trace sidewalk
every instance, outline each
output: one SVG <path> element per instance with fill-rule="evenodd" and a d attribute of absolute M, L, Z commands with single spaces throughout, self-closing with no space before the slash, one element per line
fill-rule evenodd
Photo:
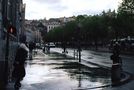
<path fill-rule="evenodd" d="M 108 69 L 111 69 L 112 63 L 112 62 L 109 57 L 110 57 L 111 54 L 109 53 L 100 53 L 99 51 L 99 53 L 95 51 L 87 50 L 82 50 L 81 55 L 81 60 L 82 58 L 81 63 L 83 63 L 85 65 L 90 66 L 90 64 L 95 65 L 93 66 L 97 66 Z M 73 57 L 74 57 L 74 51 L 71 49 L 67 49 L 68 53 L 66 55 Z M 52 51 L 62 54 L 62 49 L 60 48 L 54 48 L 56 49 L 51 49 Z M 89 64 L 86 64 L 87 63 Z"/>
<path fill-rule="evenodd" d="M 118 85 L 121 84 L 123 85 L 117 87 L 113 87 L 110 85 L 102 86 L 91 88 L 87 87 L 87 88 L 71 89 L 72 90 L 101 90 L 99 89 L 108 90 L 134 90 L 134 86 L 132 85 L 134 85 L 134 81 L 129 82 L 130 77 L 129 74 L 130 73 L 125 72 L 123 73 L 127 76 L 121 80 L 121 83 L 118 83 Z M 38 54 L 36 55 L 37 56 L 32 59 L 37 59 L 41 60 L 45 58 L 46 60 L 47 58 L 48 60 L 47 55 L 43 54 L 45 53 L 38 51 Z M 13 83 L 12 81 L 11 83 L 8 84 L 10 85 L 8 85 L 6 90 L 14 90 Z M 95 65 L 97 64 L 93 64 L 89 62 L 90 63 L 85 63 L 88 65 L 86 66 L 95 67 L 99 67 Z M 50 90 L 48 89 L 40 89 L 40 88 L 37 90 Z M 23 90 L 30 90 L 28 89 L 20 89 Z M 130 83 L 125 83 L 128 82 Z M 41 84 L 40 86 L 42 87 Z M 29 86 L 24 86 L 27 87 Z M 56 51 L 58 51 L 57 49 Z M 60 54 L 62 54 L 61 52 Z M 45 57 L 43 56 L 45 55 Z M 100 64 L 99 66 L 101 66 Z M 35 90 L 34 88 L 33 90 Z"/>
<path fill-rule="evenodd" d="M 33 53 L 33 60 L 39 58 L 40 59 L 44 58 L 44 53 L 40 52 L 37 50 L 35 55 L 35 53 Z M 14 84 L 15 82 L 14 81 L 10 81 L 5 89 L 6 90 L 16 90 L 14 88 Z M 27 61 L 30 61 L 28 56 Z M 37 53 L 38 53 L 38 54 L 37 55 Z M 46 57 L 45 56 L 45 58 L 46 58 Z"/>
<path fill-rule="evenodd" d="M 77 60 L 72 59 L 74 58 L 68 59 L 71 58 L 67 56 L 67 58 L 63 57 L 63 55 L 57 53 L 55 57 L 55 53 L 51 55 L 52 54 L 48 55 L 45 54 L 40 51 L 38 51 L 38 54 L 33 58 L 34 60 L 27 61 L 28 64 L 26 68 L 27 73 L 26 76 L 21 83 L 22 83 L 22 88 L 21 86 L 20 90 L 76 90 L 74 89 L 79 90 L 79 86 L 78 86 L 79 84 L 82 90 L 83 88 L 83 86 L 87 86 L 87 83 L 88 83 L 92 85 L 92 86 L 99 86 L 99 87 L 103 84 L 100 84 L 105 82 L 102 82 L 108 79 L 107 78 L 107 77 L 103 79 L 98 79 L 103 81 L 100 81 L 101 82 L 97 84 L 93 85 L 92 84 L 92 83 L 99 82 L 99 81 L 94 81 L 91 83 L 88 82 L 88 78 L 85 76 L 84 75 L 85 79 L 83 82 L 82 78 L 84 76 L 79 73 L 74 74 L 74 76 L 72 76 L 76 78 L 76 80 L 72 79 L 66 71 L 64 73 L 64 68 L 62 72 L 61 69 L 55 70 L 56 69 L 52 70 L 50 69 L 54 67 L 52 66 L 59 65 L 61 68 L 62 64 L 61 62 L 64 58 L 64 62 L 72 62 Z M 6 90 L 14 90 L 14 86 L 13 88 L 14 83 L 12 82 L 11 81 L 8 85 Z M 72 67 L 69 69 L 66 70 L 71 70 L 71 75 L 74 70 L 74 68 Z M 71 64 L 67 63 L 64 65 L 68 64 L 68 66 L 71 66 Z M 45 69 L 47 69 L 49 70 L 45 72 Z M 90 78 L 92 77 L 88 76 L 90 77 L 89 80 L 90 82 Z M 79 70 L 77 66 L 76 68 Z M 74 66 L 76 64 L 75 62 Z M 49 65 L 51 66 L 49 67 L 48 67 Z M 35 66 L 37 67 L 32 67 Z M 95 79 L 97 80 L 96 77 Z M 51 63 L 51 65 L 49 64 Z M 65 67 L 66 69 L 66 66 Z M 86 80 L 86 83 L 85 81 Z M 81 83 L 83 84 L 80 84 Z"/>
<path fill-rule="evenodd" d="M 93 61 L 92 59 L 89 58 L 93 58 L 93 57 L 88 58 L 87 57 L 85 58 L 85 57 L 81 57 L 83 59 L 81 60 L 82 61 L 81 64 L 86 65 L 86 66 L 90 66 L 92 64 L 92 65 L 96 65 L 97 66 L 111 70 L 111 67 L 112 67 L 112 61 L 110 59 L 109 60 L 106 60 L 106 58 L 103 58 L 103 60 L 100 59 L 94 59 Z M 134 74 L 134 71 L 131 72 L 130 73 L 128 72 L 129 70 L 123 69 L 124 71 L 123 73 L 125 77 L 120 80 L 120 82 L 117 82 L 117 83 L 113 83 L 113 85 L 112 86 L 119 86 L 119 85 L 123 85 L 123 86 L 120 87 L 124 88 L 124 87 L 128 87 L 128 89 L 125 88 L 125 89 L 121 89 L 121 90 L 129 90 L 129 87 L 132 87 L 133 89 L 130 89 L 130 90 L 133 90 L 134 89 L 133 83 L 134 84 L 133 77 L 134 77 L 133 74 Z M 101 54 L 102 51 L 105 55 L 104 56 L 106 56 L 106 53 L 108 56 L 107 56 L 109 58 L 111 54 L 106 52 L 109 52 L 109 50 L 106 49 L 106 50 L 101 50 L 101 51 L 99 51 L 99 53 L 97 53 L 98 54 L 100 53 Z M 67 56 L 70 56 L 73 57 L 73 51 L 71 51 L 67 49 L 69 53 L 66 54 Z M 58 49 L 58 50 L 51 50 L 55 52 L 58 52 L 58 53 L 62 54 L 62 52 L 61 51 L 62 49 Z M 119 88 L 118 87 L 117 88 L 111 88 L 111 89 L 108 89 L 109 90 L 115 89 L 115 90 L 117 89 L 118 90 Z M 93 53 L 97 51 L 90 51 L 90 53 Z M 132 85 L 130 81 L 132 81 L 133 84 Z M 125 86 L 126 83 L 128 84 Z M 128 66 L 127 64 L 126 66 Z M 125 71 L 127 71 L 126 73 Z M 130 83 L 128 83 L 129 81 Z M 85 52 L 85 51 L 82 51 Z M 83 56 L 83 53 L 82 53 Z M 129 85 L 127 86 L 127 85 Z M 71 54 L 70 54 L 71 53 Z M 91 55 L 91 54 L 90 54 Z M 133 66 L 134 67 L 134 66 Z M 123 67 L 124 68 L 124 67 Z M 126 68 L 126 67 L 125 67 Z M 133 73 L 132 73 L 133 72 Z M 123 85 L 124 84 L 124 85 Z M 87 88 L 88 89 L 88 88 Z M 106 90 L 107 90 L 107 89 Z"/>

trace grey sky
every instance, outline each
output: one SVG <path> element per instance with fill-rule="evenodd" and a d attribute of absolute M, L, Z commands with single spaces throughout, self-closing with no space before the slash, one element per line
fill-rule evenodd
<path fill-rule="evenodd" d="M 86 14 L 88 15 L 93 14 L 97 14 L 103 11 L 103 10 L 107 10 L 110 9 L 115 10 L 113 9 L 117 10 L 119 3 L 123 0 L 23 0 L 24 3 L 26 3 L 26 19 L 42 19 L 46 17 L 47 19 L 52 18 L 64 17 L 65 16 L 67 17 L 80 14 Z"/>

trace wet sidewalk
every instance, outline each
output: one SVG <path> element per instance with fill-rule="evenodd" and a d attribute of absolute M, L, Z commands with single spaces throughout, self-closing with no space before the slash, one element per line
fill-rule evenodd
<path fill-rule="evenodd" d="M 26 62 L 26 75 L 24 79 L 22 81 L 22 87 L 18 90 L 76 90 L 85 89 L 90 87 L 90 89 L 96 88 L 96 90 L 99 90 L 100 87 L 105 86 L 109 87 L 110 84 L 111 86 L 110 71 L 102 68 L 94 67 L 88 67 L 78 64 L 77 61 L 70 57 L 66 57 L 63 55 L 57 53 L 45 54 L 40 50 L 39 50 L 37 54 L 33 59 Z M 7 90 L 14 90 L 13 85 L 13 83 L 10 83 L 7 88 Z M 98 89 L 95 87 L 99 87 Z"/>
<path fill-rule="evenodd" d="M 123 61 L 123 77 L 120 81 L 120 82 L 112 84 L 115 86 L 119 86 L 117 87 L 112 87 L 105 89 L 108 90 L 133 90 L 134 88 L 133 83 L 134 85 L 134 65 L 131 63 L 134 63 L 133 58 L 133 56 L 121 55 L 121 57 Z M 111 70 L 112 64 L 112 60 L 111 62 L 110 57 L 111 53 L 100 51 L 99 52 L 88 50 L 83 50 L 81 54 L 82 55 L 81 59 L 82 57 L 82 64 L 87 65 L 85 66 L 90 66 L 90 64 L 96 65 L 96 66 L 104 68 Z M 74 57 L 73 53 L 74 53 L 72 49 L 67 49 L 68 53 L 65 55 L 69 56 Z M 61 53 L 61 55 L 63 50 L 60 48 L 55 48 L 50 51 L 54 52 L 52 51 L 56 52 Z M 86 63 L 86 64 L 84 63 L 85 61 Z M 103 90 L 105 90 L 104 88 Z"/>
<path fill-rule="evenodd" d="M 91 63 L 92 65 L 102 67 L 107 69 L 111 69 L 112 65 L 112 60 L 109 59 L 111 58 L 109 58 L 111 54 L 109 53 L 102 53 L 89 50 L 82 50 L 81 55 L 81 60 L 82 58 L 81 63 L 85 65 L 90 66 Z M 62 48 L 53 48 L 52 47 L 51 52 L 57 52 L 61 54 L 62 54 L 62 50 L 63 52 Z M 74 57 L 74 50 L 72 49 L 67 49 L 68 53 L 66 55 L 73 57 Z"/>

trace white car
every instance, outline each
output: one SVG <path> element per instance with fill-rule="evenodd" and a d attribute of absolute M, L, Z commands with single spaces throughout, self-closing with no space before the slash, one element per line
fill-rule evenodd
<path fill-rule="evenodd" d="M 47 46 L 51 47 L 55 47 L 55 44 L 54 43 L 50 43 L 45 45 L 47 48 Z"/>

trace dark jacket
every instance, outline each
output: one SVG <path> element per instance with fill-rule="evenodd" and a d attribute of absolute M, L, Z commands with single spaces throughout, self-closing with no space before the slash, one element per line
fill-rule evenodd
<path fill-rule="evenodd" d="M 25 69 L 24 64 L 26 60 L 28 52 L 29 51 L 25 44 L 22 43 L 22 45 L 21 43 L 17 50 L 14 63 L 13 66 L 14 64 L 14 69 L 12 75 L 13 73 L 13 77 L 18 78 L 18 77 L 23 78 L 25 75 Z"/>
<path fill-rule="evenodd" d="M 32 51 L 35 47 L 35 43 L 34 42 L 30 42 L 32 43 L 29 43 L 29 50 Z"/>
<path fill-rule="evenodd" d="M 110 57 L 112 61 L 113 59 L 113 64 L 119 63 L 122 64 L 122 60 L 121 57 L 120 57 L 116 55 L 111 55 Z"/>

